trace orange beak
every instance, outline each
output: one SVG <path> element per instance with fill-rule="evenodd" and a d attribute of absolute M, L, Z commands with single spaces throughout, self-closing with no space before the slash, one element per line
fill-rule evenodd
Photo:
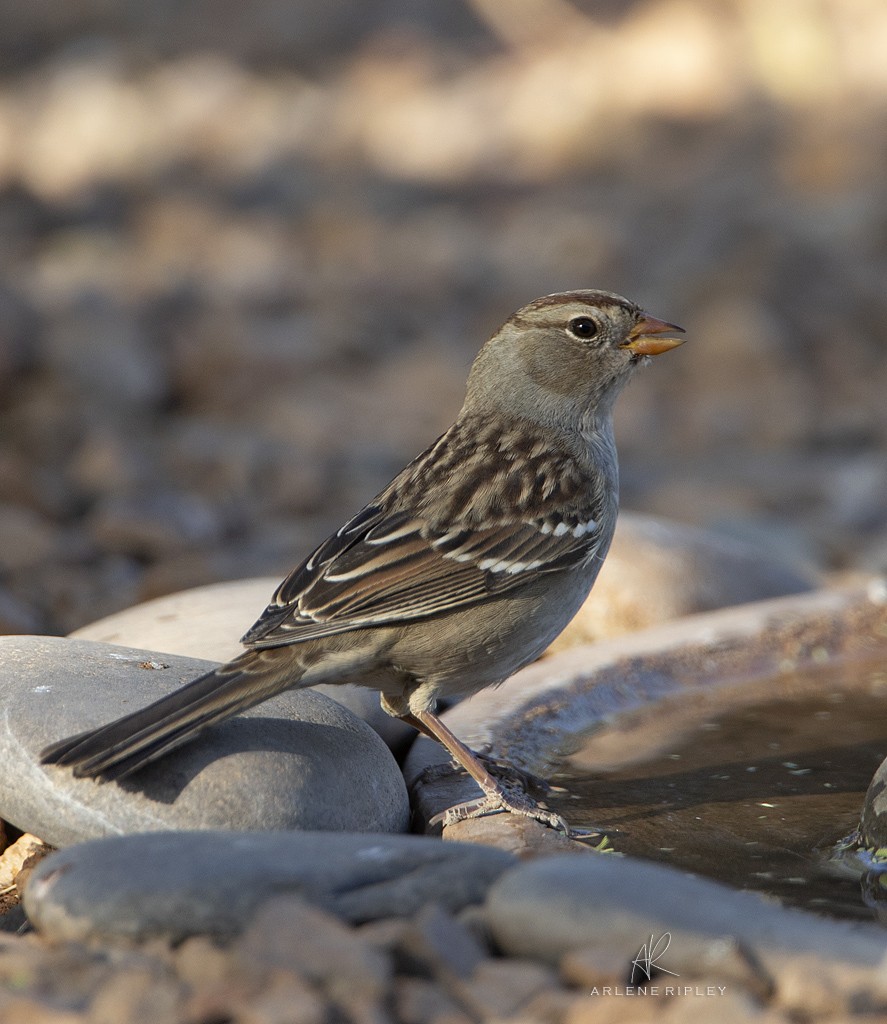
<path fill-rule="evenodd" d="M 683 328 L 644 314 L 642 319 L 637 323 L 630 333 L 627 340 L 620 347 L 628 350 L 637 355 L 658 355 L 681 345 L 686 339 L 680 338 L 664 337 L 665 334 L 676 332 L 684 333 Z"/>

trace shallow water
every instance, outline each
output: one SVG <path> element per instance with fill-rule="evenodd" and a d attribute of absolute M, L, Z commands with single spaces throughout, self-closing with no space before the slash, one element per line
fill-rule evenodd
<path fill-rule="evenodd" d="M 870 919 L 875 915 L 862 898 L 860 879 L 828 858 L 835 843 L 856 828 L 870 779 L 887 753 L 887 674 L 882 663 L 779 679 L 776 697 L 763 697 L 759 686 L 751 700 L 716 694 L 683 693 L 638 710 L 621 714 L 591 734 L 548 778 L 568 792 L 548 801 L 574 826 L 604 827 L 618 851 L 680 867 L 733 885 L 774 895 L 787 904 L 847 918 Z"/>

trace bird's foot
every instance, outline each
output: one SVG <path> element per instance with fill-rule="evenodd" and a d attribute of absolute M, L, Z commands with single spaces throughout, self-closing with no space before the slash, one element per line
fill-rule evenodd
<path fill-rule="evenodd" d="M 538 804 L 523 792 L 511 787 L 500 786 L 499 790 L 489 792 L 479 798 L 461 803 L 447 809 L 431 819 L 430 825 L 446 827 L 457 822 L 504 812 L 512 813 L 535 820 L 563 834 L 568 838 L 590 844 L 602 853 L 610 848 L 609 840 L 602 829 L 573 829 L 560 815 Z"/>
<path fill-rule="evenodd" d="M 457 804 L 432 818 L 430 824 L 435 825 L 440 824 L 445 827 L 457 822 L 503 812 L 512 813 L 537 820 L 550 827 L 568 834 L 570 830 L 565 820 L 554 812 L 540 806 L 524 794 L 516 792 L 507 793 L 504 789 L 500 792 L 492 792 L 476 799 Z"/>

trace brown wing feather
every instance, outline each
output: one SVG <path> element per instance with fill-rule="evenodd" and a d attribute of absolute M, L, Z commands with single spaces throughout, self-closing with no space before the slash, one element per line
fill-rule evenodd
<path fill-rule="evenodd" d="M 242 640 L 248 647 L 261 648 L 294 643 L 355 629 L 405 622 L 469 606 L 495 594 L 525 586 L 538 573 L 563 569 L 593 557 L 602 535 L 594 519 L 600 518 L 606 489 L 592 487 L 577 466 L 564 452 L 550 451 L 523 430 L 504 436 L 474 424 L 468 429 L 475 441 L 469 448 L 460 443 L 458 423 L 406 469 L 373 503 L 367 506 L 323 544 L 281 583 L 270 606 Z M 511 488 L 507 510 L 495 507 L 504 484 Z M 578 498 L 592 494 L 592 509 L 582 512 Z M 455 469 L 456 451 L 462 452 L 462 472 Z M 475 473 L 464 462 L 472 461 L 484 471 Z M 491 477 L 497 478 L 497 487 L 489 487 Z M 522 445 L 517 459 L 514 446 Z"/>
<path fill-rule="evenodd" d="M 302 566 L 278 590 L 279 596 L 291 595 L 285 605 L 272 604 L 243 640 L 250 647 L 264 647 L 297 642 L 354 629 L 417 619 L 471 605 L 491 595 L 525 585 L 535 573 L 566 568 L 592 556 L 599 535 L 586 533 L 580 538 L 541 533 L 536 524 L 512 523 L 474 534 L 469 542 L 446 552 L 447 534 L 432 534 L 416 520 L 415 531 L 398 537 L 383 545 L 373 545 L 364 538 L 352 540 L 341 552 L 316 563 L 313 573 Z"/>

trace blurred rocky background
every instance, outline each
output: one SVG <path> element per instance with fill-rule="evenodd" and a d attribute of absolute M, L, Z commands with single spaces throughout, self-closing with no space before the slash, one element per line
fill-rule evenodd
<path fill-rule="evenodd" d="M 143 599 L 214 580 L 285 572 L 447 425 L 459 407 L 465 374 L 480 343 L 513 309 L 545 292 L 590 285 L 620 292 L 687 328 L 691 343 L 644 373 L 622 399 L 618 425 L 625 506 L 724 531 L 837 572 L 882 569 L 887 563 L 887 13 L 883 0 L 509 0 L 198 0 L 141 4 L 106 0 L 1 1 L 0 49 L 0 631 L 64 632 Z"/>

